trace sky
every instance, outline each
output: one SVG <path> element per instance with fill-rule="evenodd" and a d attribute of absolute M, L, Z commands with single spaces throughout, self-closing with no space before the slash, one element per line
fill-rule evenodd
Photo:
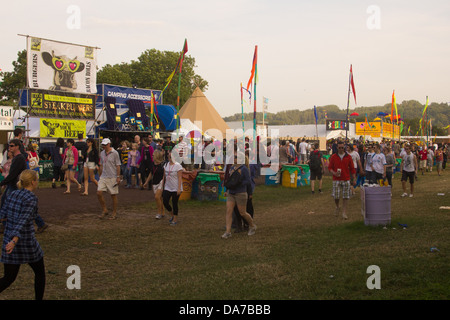
<path fill-rule="evenodd" d="M 262 111 L 263 96 L 268 99 L 268 111 L 273 113 L 296 109 L 303 110 L 335 103 L 342 109 L 347 108 L 350 64 L 353 69 L 356 98 L 350 100 L 349 108 L 389 104 L 394 90 L 397 103 L 406 100 L 417 100 L 425 104 L 428 95 L 430 102 L 450 102 L 450 2 L 446 0 L 411 1 L 319 0 L 314 1 L 286 0 L 271 1 L 267 0 L 182 0 L 128 1 L 41 0 L 1 1 L 0 68 L 4 71 L 13 71 L 12 62 L 17 59 L 17 52 L 26 49 L 26 38 L 20 34 L 98 47 L 97 62 L 99 66 L 136 60 L 143 51 L 150 49 L 181 52 L 185 38 L 188 43 L 188 56 L 194 57 L 196 62 L 195 72 L 210 83 L 205 95 L 223 118 L 241 112 L 240 84 L 246 85 L 249 80 L 255 46 L 258 46 L 258 81 L 256 87 L 257 111 Z M 244 105 L 244 112 L 253 112 L 253 106 Z"/>

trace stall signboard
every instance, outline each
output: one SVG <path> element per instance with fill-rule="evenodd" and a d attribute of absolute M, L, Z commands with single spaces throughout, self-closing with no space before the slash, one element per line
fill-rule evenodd
<path fill-rule="evenodd" d="M 13 131 L 14 129 L 13 116 L 13 111 L 14 113 L 13 107 L 7 106 L 0 106 L 0 130 L 5 131 Z"/>
<path fill-rule="evenodd" d="M 71 138 L 77 138 L 79 134 L 83 134 L 84 138 L 86 135 L 86 122 L 82 120 L 73 120 L 44 118 L 40 118 L 40 135 L 43 139 L 44 137 L 53 138 L 62 138 L 66 139 Z"/>
<path fill-rule="evenodd" d="M 115 98 L 117 105 L 121 105 L 125 107 L 128 100 L 138 100 L 142 101 L 146 104 L 151 104 L 152 93 L 157 104 L 162 104 L 162 94 L 161 90 L 145 89 L 117 86 L 105 84 L 99 84 L 97 86 L 100 97 L 96 103 L 105 102 L 101 100 L 107 97 L 111 98 Z"/>
<path fill-rule="evenodd" d="M 372 122 L 368 123 L 364 122 L 356 122 L 355 130 L 355 134 L 359 136 L 363 136 L 365 135 L 375 137 L 380 137 L 381 135 L 381 122 Z"/>
<path fill-rule="evenodd" d="M 330 131 L 333 130 L 348 130 L 349 126 L 348 121 L 342 120 L 328 120 L 327 118 L 326 123 L 326 130 Z"/>
<path fill-rule="evenodd" d="M 95 94 L 97 90 L 96 83 L 97 65 L 96 52 L 96 48 L 92 47 L 33 37 L 29 36 L 27 39 L 27 73 L 28 87 L 34 89 L 41 89 L 55 91 L 60 91 L 78 93 Z"/>
<path fill-rule="evenodd" d="M 87 94 L 80 94 L 58 91 L 39 90 L 31 89 L 29 91 L 29 115 L 33 117 L 59 118 L 64 119 L 75 119 L 94 120 L 95 116 L 95 95 Z"/>

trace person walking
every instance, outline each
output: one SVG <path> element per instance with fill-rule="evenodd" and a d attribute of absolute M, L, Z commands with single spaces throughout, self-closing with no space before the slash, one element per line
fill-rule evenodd
<path fill-rule="evenodd" d="M 99 154 L 96 146 L 95 145 L 95 141 L 93 138 L 89 138 L 86 140 L 87 148 L 85 155 L 86 157 L 83 167 L 84 173 L 84 192 L 80 195 L 86 196 L 88 195 L 89 179 L 98 187 L 98 182 L 95 177 L 95 170 L 98 169 L 99 158 Z"/>
<path fill-rule="evenodd" d="M 375 153 L 373 157 L 372 158 L 372 168 L 373 172 L 375 175 L 375 183 L 377 183 L 381 180 L 384 180 L 386 176 L 385 170 L 386 160 L 384 153 L 381 152 L 381 148 L 379 144 L 375 144 Z"/>
<path fill-rule="evenodd" d="M 64 182 L 65 180 L 65 173 L 61 168 L 63 164 L 63 160 L 62 157 L 64 150 L 64 139 L 62 138 L 58 138 L 53 149 L 52 157 L 53 165 L 53 171 L 52 188 L 56 188 L 56 181 L 60 181 L 61 183 L 61 187 L 66 187 Z"/>
<path fill-rule="evenodd" d="M 77 179 L 78 183 L 82 184 L 84 181 L 84 164 L 86 160 L 87 144 L 88 143 L 84 141 L 83 134 L 81 133 L 78 134 L 78 139 L 74 144 L 75 147 L 78 151 L 78 166 L 77 170 L 78 172 Z"/>
<path fill-rule="evenodd" d="M 402 197 L 408 196 L 406 189 L 406 183 L 409 178 L 410 186 L 410 193 L 409 197 L 413 197 L 414 189 L 414 181 L 417 174 L 418 169 L 417 162 L 417 157 L 412 153 L 409 145 L 404 147 L 406 153 L 403 157 L 401 164 L 401 169 L 402 175 L 401 179 L 403 191 Z"/>
<path fill-rule="evenodd" d="M 443 175 L 441 174 L 443 169 L 443 158 L 444 160 L 442 146 L 439 146 L 437 150 L 436 151 L 435 155 L 436 159 L 436 167 L 438 175 L 439 176 Z"/>
<path fill-rule="evenodd" d="M 163 181 L 164 189 L 162 194 L 163 198 L 163 202 L 164 206 L 168 212 L 171 216 L 169 221 L 171 226 L 175 226 L 178 222 L 178 210 L 179 212 L 178 203 L 179 197 L 183 191 L 182 182 L 182 175 L 183 167 L 179 163 L 174 161 L 172 155 L 171 151 L 167 153 L 168 158 L 168 162 L 164 166 L 164 183 Z M 169 202 L 172 198 L 172 207 Z"/>
<path fill-rule="evenodd" d="M 336 208 L 335 209 L 335 216 L 338 216 L 340 209 L 339 203 L 341 195 L 343 200 L 342 203 L 342 216 L 344 219 L 348 219 L 347 212 L 348 200 L 350 197 L 351 192 L 350 191 L 351 186 L 350 179 L 352 178 L 353 183 L 356 184 L 355 176 L 356 172 L 354 167 L 352 158 L 349 154 L 345 152 L 345 145 L 343 141 L 339 141 L 337 146 L 338 152 L 332 155 L 330 158 L 328 169 L 332 176 L 333 181 L 332 190 L 332 195 L 335 201 Z"/>
<path fill-rule="evenodd" d="M 78 151 L 74 145 L 74 139 L 68 139 L 66 143 L 67 147 L 64 152 L 63 157 L 63 165 L 67 165 L 66 174 L 65 176 L 67 181 L 67 188 L 64 194 L 71 194 L 71 181 L 77 184 L 78 191 L 82 191 L 81 190 L 82 185 L 75 179 L 75 174 L 78 169 Z"/>
<path fill-rule="evenodd" d="M 152 182 L 152 188 L 154 193 L 157 210 L 156 219 L 161 219 L 165 216 L 164 212 L 163 197 L 162 199 L 163 189 L 164 167 L 164 152 L 161 150 L 154 150 L 153 157 L 154 165 L 152 169 L 152 173 L 148 176 L 143 186 L 146 188 L 151 180 Z"/>
<path fill-rule="evenodd" d="M 249 170 L 245 164 L 238 164 L 238 154 L 234 153 L 234 163 L 230 168 L 224 183 L 227 188 L 226 217 L 225 216 L 226 224 L 226 231 L 221 237 L 226 240 L 232 236 L 231 231 L 233 211 L 235 206 L 237 206 L 241 217 L 246 221 L 249 226 L 248 236 L 254 235 L 257 228 L 251 216 L 247 211 L 247 206 L 248 194 L 251 193 L 251 179 Z M 240 153 L 239 160 L 245 162 L 245 155 L 241 154 Z"/>
<path fill-rule="evenodd" d="M 144 189 L 143 184 L 146 181 L 147 177 L 151 172 L 153 164 L 153 154 L 154 150 L 153 149 L 150 145 L 150 141 L 148 137 L 144 137 L 146 138 L 143 138 L 143 146 L 140 150 L 140 157 L 137 163 L 139 165 L 141 176 L 141 185 L 140 187 L 142 191 Z"/>
<path fill-rule="evenodd" d="M 324 167 L 325 167 L 323 158 L 322 154 L 319 150 L 319 143 L 315 143 L 312 145 L 312 149 L 309 155 L 309 159 L 308 162 L 310 169 L 310 177 L 311 191 L 313 195 L 315 192 L 315 180 L 317 179 L 319 182 L 319 187 L 318 189 L 319 193 L 322 193 L 322 178 L 324 171 Z"/>
<path fill-rule="evenodd" d="M 392 183 L 393 169 L 395 165 L 395 153 L 389 148 L 391 147 L 385 147 L 384 150 L 385 157 L 386 161 L 385 170 L 385 176 L 387 180 L 389 185 L 391 186 L 391 191 L 392 189 Z"/>
<path fill-rule="evenodd" d="M 20 175 L 18 179 L 18 189 L 12 192 L 6 201 L 0 212 L 0 219 L 6 219 L 6 226 L 3 238 L 2 253 L 0 261 L 4 264 L 4 276 L 0 280 L 0 292 L 2 292 L 12 284 L 16 280 L 21 264 L 29 264 L 35 275 L 35 300 L 42 300 L 44 295 L 46 278 L 45 273 L 44 256 L 43 251 L 35 237 L 33 221 L 37 216 L 38 208 L 38 200 L 36 196 L 33 192 L 38 186 L 38 176 L 36 171 L 26 169 Z"/>
<path fill-rule="evenodd" d="M 103 194 L 103 192 L 109 193 L 111 197 L 113 205 L 113 211 L 111 216 L 109 219 L 117 219 L 117 212 L 118 200 L 117 196 L 119 192 L 120 174 L 120 169 L 121 163 L 119 154 L 115 149 L 111 147 L 111 142 L 109 138 L 104 138 L 101 143 L 103 150 L 100 154 L 99 171 L 99 175 L 100 177 L 98 182 L 97 195 L 99 201 L 102 209 L 101 219 L 105 218 L 108 214 L 108 212 Z"/>

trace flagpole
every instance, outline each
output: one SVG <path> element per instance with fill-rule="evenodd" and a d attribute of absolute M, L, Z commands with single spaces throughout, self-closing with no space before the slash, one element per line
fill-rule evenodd
<path fill-rule="evenodd" d="M 257 77 L 257 50 L 258 46 L 256 44 L 255 47 L 255 66 L 254 85 L 254 107 L 253 126 L 253 146 L 256 153 L 256 113 L 257 99 L 256 95 Z"/>
<path fill-rule="evenodd" d="M 428 111 L 427 109 L 425 114 L 426 118 L 426 134 L 427 138 L 426 142 L 426 146 L 428 149 Z M 428 103 L 428 97 L 427 95 L 427 100 L 426 100 Z"/>
<path fill-rule="evenodd" d="M 241 83 L 241 106 L 242 122 L 243 138 L 243 143 L 245 147 L 245 132 L 244 117 L 243 100 L 243 90 L 242 81 Z"/>
<path fill-rule="evenodd" d="M 352 72 L 350 72 L 349 79 L 348 97 L 347 104 L 347 109 L 346 124 L 347 122 L 346 131 L 346 140 L 348 139 L 348 135 L 349 123 L 348 118 L 349 120 L 349 102 L 350 98 L 351 82 Z"/>

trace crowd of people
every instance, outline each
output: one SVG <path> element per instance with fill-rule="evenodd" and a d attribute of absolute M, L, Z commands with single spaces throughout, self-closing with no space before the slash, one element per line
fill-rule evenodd
<path fill-rule="evenodd" d="M 125 140 L 114 148 L 109 138 L 102 139 L 98 149 L 95 139 L 89 138 L 84 141 L 80 134 L 78 140 L 58 138 L 52 151 L 38 154 L 34 145 L 30 143 L 25 150 L 22 140 L 23 130 L 16 129 L 5 153 L 1 168 L 3 179 L 0 183 L 3 193 L 0 206 L 1 230 L 4 234 L 1 260 L 4 264 L 4 277 L 0 279 L 0 292 L 14 283 L 21 264 L 29 264 L 35 273 L 35 299 L 42 299 L 45 286 L 45 270 L 43 254 L 35 235 L 48 227 L 38 213 L 37 198 L 33 192 L 39 184 L 39 162 L 41 158 L 53 161 L 52 189 L 59 182 L 65 188 L 64 195 L 72 192 L 71 185 L 75 184 L 81 196 L 89 196 L 89 183 L 94 183 L 101 210 L 99 218 L 117 219 L 119 186 L 153 191 L 157 210 L 156 219 L 163 219 L 167 214 L 171 227 L 178 224 L 179 205 L 178 200 L 183 191 L 182 176 L 183 170 L 223 171 L 226 190 L 225 232 L 221 237 L 226 240 L 232 236 L 231 228 L 238 232 L 247 231 L 250 237 L 256 233 L 252 200 L 257 178 L 265 161 L 276 159 L 279 168 L 287 164 L 308 165 L 310 170 L 311 193 L 315 194 L 315 183 L 318 179 L 318 192 L 322 194 L 322 179 L 326 169 L 332 176 L 332 196 L 335 202 L 335 215 L 342 213 L 343 219 L 348 219 L 347 213 L 348 201 L 358 186 L 376 185 L 393 186 L 392 176 L 396 170 L 401 171 L 402 197 L 407 197 L 407 182 L 410 186 L 409 198 L 414 196 L 414 182 L 418 180 L 418 173 L 432 172 L 435 163 L 438 177 L 445 170 L 449 152 L 448 145 L 438 145 L 422 146 L 415 143 L 388 141 L 384 140 L 380 143 L 366 142 L 361 139 L 352 141 L 340 139 L 329 142 L 326 152 L 320 152 L 319 143 L 300 139 L 296 142 L 284 140 L 264 146 L 258 139 L 256 144 L 258 151 L 254 153 L 250 149 L 251 142 L 247 137 L 239 148 L 237 139 L 230 141 L 201 140 L 195 147 L 185 142 L 181 135 L 174 143 L 169 135 L 164 141 L 154 141 L 152 134 L 142 137 L 137 134 L 132 142 Z M 108 211 L 104 197 L 105 192 L 110 195 L 113 203 L 112 212 Z M 216 146 L 208 159 L 204 152 L 211 143 Z M 187 158 L 200 160 L 195 163 L 179 161 Z M 324 161 L 325 153 L 329 155 L 328 164 Z M 262 154 L 268 157 L 261 157 L 260 148 L 264 148 Z M 230 144 L 233 151 L 228 154 Z"/>

